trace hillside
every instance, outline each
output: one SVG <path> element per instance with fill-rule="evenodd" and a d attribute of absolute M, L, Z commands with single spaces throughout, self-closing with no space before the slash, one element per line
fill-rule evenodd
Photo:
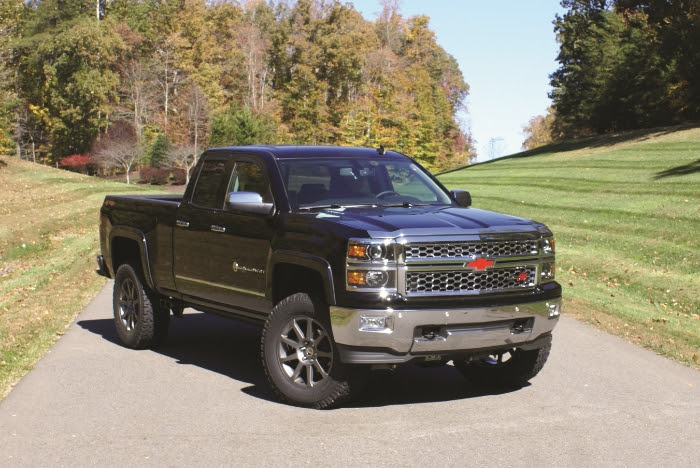
<path fill-rule="evenodd" d="M 564 285 L 565 313 L 700 369 L 700 215 L 700 127 L 687 129 L 668 129 L 595 138 L 546 147 L 441 175 L 440 180 L 451 188 L 464 188 L 471 191 L 475 207 L 496 210 L 545 222 L 554 232 L 557 239 L 558 280 Z"/>
<path fill-rule="evenodd" d="M 4 158 L 5 165 L 0 164 L 0 266 L 0 398 L 9 390 L 11 385 L 24 375 L 63 332 L 67 326 L 106 282 L 95 274 L 95 256 L 99 250 L 98 229 L 98 212 L 105 194 L 132 191 L 144 191 L 142 188 L 115 183 L 10 158 Z"/>

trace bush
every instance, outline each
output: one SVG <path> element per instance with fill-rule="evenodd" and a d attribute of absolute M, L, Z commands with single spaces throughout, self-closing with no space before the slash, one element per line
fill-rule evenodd
<path fill-rule="evenodd" d="M 168 169 L 158 168 L 147 166 L 140 168 L 139 175 L 140 183 L 144 184 L 148 183 L 152 185 L 167 185 L 170 175 L 170 170 Z"/>
<path fill-rule="evenodd" d="M 89 174 L 89 166 L 92 165 L 92 160 L 90 156 L 86 154 L 74 154 L 63 158 L 60 162 L 60 166 L 71 171 L 85 174 Z"/>
<path fill-rule="evenodd" d="M 173 184 L 176 185 L 184 185 L 186 182 L 186 173 L 185 169 L 179 168 L 175 168 L 172 172 L 173 180 Z"/>

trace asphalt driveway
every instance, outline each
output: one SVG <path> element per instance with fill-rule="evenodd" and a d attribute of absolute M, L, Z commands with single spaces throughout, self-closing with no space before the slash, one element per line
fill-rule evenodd
<path fill-rule="evenodd" d="M 179 320 L 172 319 L 170 339 L 159 351 L 132 351 L 119 345 L 111 320 L 111 283 L 101 291 L 55 346 L 0 404 L 0 466 L 431 466 L 700 466 L 700 372 L 685 367 L 564 316 L 555 332 L 553 351 L 543 371 L 526 388 L 506 393 L 483 393 L 468 385 L 451 366 L 429 369 L 410 367 L 375 375 L 363 399 L 349 407 L 324 412 L 291 407 L 274 402 L 266 386 L 258 355 L 259 328 L 192 311 Z"/>

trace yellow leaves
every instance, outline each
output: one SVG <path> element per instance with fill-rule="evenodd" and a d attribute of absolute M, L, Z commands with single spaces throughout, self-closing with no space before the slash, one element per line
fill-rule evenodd
<path fill-rule="evenodd" d="M 50 128 L 51 126 L 51 121 L 49 117 L 49 110 L 46 108 L 38 106 L 39 105 L 29 104 L 28 107 L 31 112 L 42 120 L 42 122 Z"/>

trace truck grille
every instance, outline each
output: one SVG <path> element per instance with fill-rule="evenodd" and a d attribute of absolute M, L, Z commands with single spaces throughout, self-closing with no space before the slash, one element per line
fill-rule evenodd
<path fill-rule="evenodd" d="M 536 265 L 529 265 L 495 269 L 484 271 L 456 270 L 452 271 L 432 271 L 428 272 L 410 271 L 406 273 L 406 294 L 458 293 L 467 294 L 471 293 L 515 290 L 534 286 L 536 277 Z"/>
<path fill-rule="evenodd" d="M 485 257 L 489 258 L 527 256 L 538 255 L 538 244 L 536 240 L 512 240 L 510 241 L 486 241 L 467 243 L 454 243 L 450 242 L 430 243 L 418 243 L 408 244 L 405 249 L 405 259 L 455 258 L 472 257 Z"/>

